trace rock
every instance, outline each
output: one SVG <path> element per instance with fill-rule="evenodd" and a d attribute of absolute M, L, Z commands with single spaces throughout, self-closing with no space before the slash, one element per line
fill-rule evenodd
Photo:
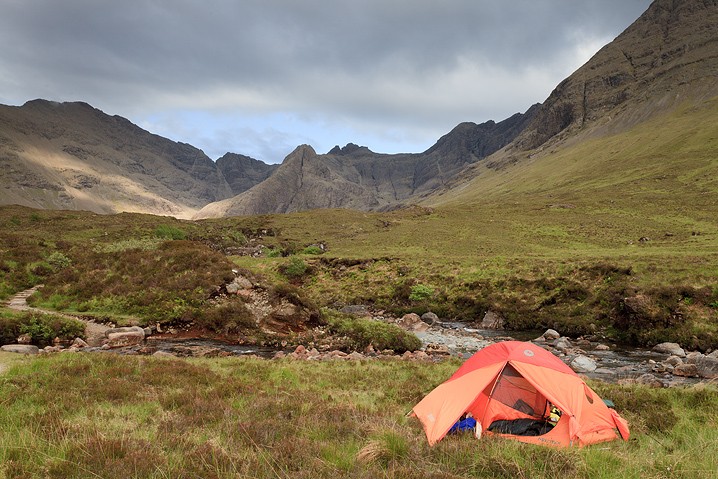
<path fill-rule="evenodd" d="M 422 351 L 416 351 L 414 354 L 414 358 L 418 360 L 429 360 L 430 358 L 428 354 L 426 352 Z"/>
<path fill-rule="evenodd" d="M 111 334 L 131 332 L 141 333 L 144 337 L 145 331 L 144 333 L 144 328 L 137 326 L 131 326 L 127 327 L 120 327 L 107 329 L 105 332 L 105 337 L 109 338 Z"/>
<path fill-rule="evenodd" d="M 79 338 L 75 338 L 70 347 L 75 349 L 80 348 L 85 348 L 89 346 L 83 339 Z"/>
<path fill-rule="evenodd" d="M 273 359 L 281 359 L 286 357 L 288 355 L 284 352 L 282 351 L 278 351 L 273 355 Z"/>
<path fill-rule="evenodd" d="M 433 325 L 439 322 L 439 316 L 432 312 L 426 312 L 421 316 L 421 320 L 426 323 L 430 325 Z"/>
<path fill-rule="evenodd" d="M 306 356 L 308 352 L 307 351 L 304 345 L 298 345 L 295 350 L 294 353 L 294 354 L 302 356 Z"/>
<path fill-rule="evenodd" d="M 152 356 L 157 357 L 171 358 L 175 358 L 177 357 L 176 355 L 169 352 L 161 351 L 157 351 L 153 353 Z"/>
<path fill-rule="evenodd" d="M 0 349 L 1 350 L 6 352 L 10 352 L 22 354 L 27 354 L 34 355 L 39 354 L 39 349 L 37 346 L 24 344 L 12 344 L 10 345 L 3 345 Z"/>
<path fill-rule="evenodd" d="M 556 331 L 552 329 L 548 329 L 543 333 L 542 337 L 547 340 L 555 340 L 561 338 L 560 334 Z"/>
<path fill-rule="evenodd" d="M 685 358 L 685 362 L 692 363 L 696 363 L 696 361 L 700 358 L 704 357 L 703 353 L 697 352 L 691 352 L 686 354 Z"/>
<path fill-rule="evenodd" d="M 252 282 L 243 276 L 239 276 L 226 286 L 228 294 L 237 294 L 241 290 L 249 290 L 253 288 Z"/>
<path fill-rule="evenodd" d="M 405 315 L 397 321 L 397 324 L 409 331 L 420 332 L 424 332 L 429 329 L 429 325 L 422 321 L 418 315 L 414 313 L 410 313 Z"/>
<path fill-rule="evenodd" d="M 573 346 L 569 339 L 565 337 L 560 337 L 554 341 L 553 346 L 557 349 L 563 351 L 567 349 L 569 349 Z"/>
<path fill-rule="evenodd" d="M 109 332 L 106 344 L 109 348 L 118 348 L 137 345 L 143 342 L 145 338 L 143 329 L 138 327 L 139 331 L 134 330 L 121 332 Z M 121 330 L 125 328 L 117 328 Z"/>
<path fill-rule="evenodd" d="M 595 374 L 603 376 L 610 376 L 612 377 L 617 375 L 617 374 L 614 370 L 607 368 L 598 368 L 593 371 L 594 375 Z"/>
<path fill-rule="evenodd" d="M 450 353 L 448 346 L 441 344 L 431 343 L 426 345 L 426 353 L 430 354 L 434 354 L 449 355 Z"/>
<path fill-rule="evenodd" d="M 480 328 L 484 329 L 499 330 L 504 330 L 504 318 L 498 313 L 489 310 L 485 314 L 480 324 Z"/>
<path fill-rule="evenodd" d="M 151 327 L 147 327 L 143 329 L 143 331 L 145 335 L 145 337 L 151 336 L 152 334 L 152 329 Z"/>
<path fill-rule="evenodd" d="M 359 360 L 366 359 L 364 355 L 355 351 L 345 357 L 348 359 L 351 360 Z"/>
<path fill-rule="evenodd" d="M 675 367 L 681 364 L 684 362 L 680 357 L 673 355 L 667 358 L 664 362 L 664 364 L 667 364 Z"/>
<path fill-rule="evenodd" d="M 688 377 L 699 377 L 699 372 L 698 368 L 695 364 L 687 363 L 676 366 L 673 371 L 673 374 L 677 376 Z"/>
<path fill-rule="evenodd" d="M 30 344 L 32 339 L 31 335 L 26 333 L 19 336 L 18 335 L 17 342 L 19 344 Z"/>
<path fill-rule="evenodd" d="M 598 344 L 594 349 L 597 351 L 606 351 L 610 350 L 610 347 L 604 344 Z"/>
<path fill-rule="evenodd" d="M 657 388 L 663 388 L 664 386 L 663 382 L 658 378 L 654 375 L 649 373 L 645 373 L 635 379 L 635 383 L 640 384 L 646 385 L 650 387 Z"/>
<path fill-rule="evenodd" d="M 341 308 L 340 312 L 354 316 L 363 317 L 371 317 L 371 314 L 366 305 L 348 305 Z"/>
<path fill-rule="evenodd" d="M 579 355 L 574 358 L 570 361 L 569 365 L 575 372 L 580 373 L 586 373 L 593 372 L 597 369 L 597 365 L 595 361 L 588 357 L 583 355 Z"/>
<path fill-rule="evenodd" d="M 683 358 L 687 356 L 685 352 L 677 343 L 668 342 L 664 342 L 654 346 L 653 351 L 666 354 L 673 355 Z"/>
<path fill-rule="evenodd" d="M 718 359 L 718 350 L 716 350 L 706 355 L 707 357 L 711 358 Z"/>
<path fill-rule="evenodd" d="M 695 363 L 697 370 L 699 376 L 703 378 L 710 379 L 718 379 L 718 358 L 708 356 L 704 356 L 697 359 Z"/>

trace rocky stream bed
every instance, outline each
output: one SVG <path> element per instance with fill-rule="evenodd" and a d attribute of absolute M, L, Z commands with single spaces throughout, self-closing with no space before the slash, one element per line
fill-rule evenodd
<path fill-rule="evenodd" d="M 371 346 L 363 351 L 346 352 L 331 350 L 329 346 L 311 343 L 284 350 L 195 337 L 189 332 L 165 331 L 134 326 L 118 328 L 87 322 L 87 342 L 78 338 L 70 344 L 57 344 L 41 349 L 29 344 L 4 345 L 1 350 L 29 354 L 44 354 L 66 352 L 137 354 L 171 357 L 199 357 L 250 356 L 271 359 L 286 358 L 300 360 L 378 360 L 441 361 L 451 357 L 466 359 L 479 350 L 496 342 L 508 340 L 531 341 L 547 349 L 567 363 L 574 371 L 587 377 L 611 382 L 644 384 L 654 387 L 669 387 L 718 380 L 718 350 L 705 355 L 699 352 L 686 352 L 676 343 L 662 343 L 650 350 L 623 346 L 593 337 L 583 338 L 568 338 L 553 330 L 513 332 L 501 330 L 489 313 L 479 327 L 473 328 L 461 323 L 441 321 L 433 312 L 422 315 L 410 314 L 397 318 L 361 309 L 349 312 L 375 320 L 392 323 L 414 333 L 423 342 L 420 350 L 399 355 L 391 351 L 375 351 Z M 8 304 L 12 309 L 29 309 L 25 299 L 33 292 L 29 290 L 15 296 Z M 27 338 L 19 338 L 19 343 L 27 343 Z"/>

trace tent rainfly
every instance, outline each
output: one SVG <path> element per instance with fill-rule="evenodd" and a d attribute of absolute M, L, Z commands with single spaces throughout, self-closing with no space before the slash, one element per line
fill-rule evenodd
<path fill-rule="evenodd" d="M 508 341 L 491 345 L 475 353 L 445 382 L 439 385 L 411 410 L 423 425 L 429 444 L 433 445 L 444 437 L 455 423 L 466 413 L 470 413 L 477 422 L 477 433 L 496 434 L 524 442 L 559 447 L 575 445 L 581 446 L 621 438 L 628 441 L 629 433 L 628 424 L 614 409 L 608 408 L 601 398 L 568 366 L 547 350 L 528 342 Z M 553 406 L 561 412 L 559 421 L 529 435 L 511 428 L 511 424 L 524 423 L 546 424 Z"/>

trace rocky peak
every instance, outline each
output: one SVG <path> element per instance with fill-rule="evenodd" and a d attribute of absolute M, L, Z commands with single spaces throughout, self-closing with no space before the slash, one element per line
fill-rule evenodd
<path fill-rule="evenodd" d="M 339 156 L 344 156 L 359 152 L 366 153 L 372 153 L 368 147 L 364 146 L 360 146 L 351 142 L 342 148 L 337 145 L 328 152 L 328 154 Z"/>

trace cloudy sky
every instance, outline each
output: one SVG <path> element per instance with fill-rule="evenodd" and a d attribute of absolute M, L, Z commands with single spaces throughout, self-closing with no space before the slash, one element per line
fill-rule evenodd
<path fill-rule="evenodd" d="M 59 101 L 85 101 L 109 114 L 119 114 L 154 133 L 201 148 L 214 160 L 229 150 L 272 163 L 278 163 L 299 144 L 309 143 L 320 153 L 352 141 L 383 153 L 422 152 L 461 121 L 498 121 L 544 100 L 555 86 L 632 23 L 651 4 L 648 0 L 141 0 L 0 0 L 0 103 L 14 106 L 39 97 Z"/>

